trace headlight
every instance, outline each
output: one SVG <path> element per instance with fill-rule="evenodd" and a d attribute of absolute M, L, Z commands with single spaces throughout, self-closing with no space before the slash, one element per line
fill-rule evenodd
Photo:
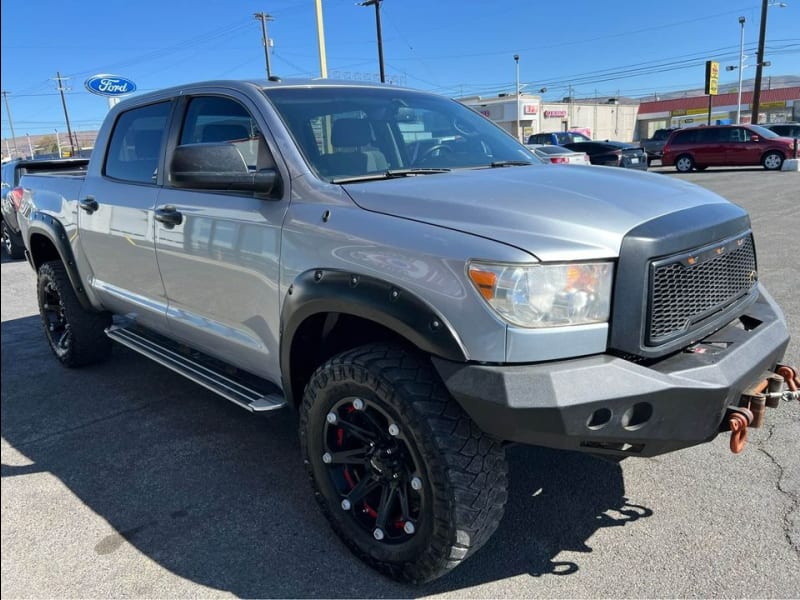
<path fill-rule="evenodd" d="M 609 317 L 613 272 L 613 262 L 590 263 L 517 265 L 471 262 L 468 267 L 469 277 L 481 295 L 502 318 L 515 325 L 531 328 L 538 328 L 606 322 Z"/>

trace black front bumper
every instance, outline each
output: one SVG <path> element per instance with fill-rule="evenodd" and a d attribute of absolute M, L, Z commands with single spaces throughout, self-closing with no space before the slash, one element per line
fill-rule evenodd
<path fill-rule="evenodd" d="M 763 289 L 760 297 L 740 318 L 685 350 L 644 365 L 610 355 L 601 355 L 537 364 L 496 366 L 458 363 L 434 358 L 433 363 L 450 392 L 478 425 L 489 434 L 509 441 L 603 454 L 652 456 L 709 441 L 718 434 L 727 406 L 738 405 L 742 393 L 782 359 L 789 341 L 789 333 L 781 311 Z"/>

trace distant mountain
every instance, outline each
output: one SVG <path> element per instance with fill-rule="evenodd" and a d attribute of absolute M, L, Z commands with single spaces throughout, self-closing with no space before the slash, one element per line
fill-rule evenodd
<path fill-rule="evenodd" d="M 800 76 L 794 75 L 784 75 L 782 76 L 762 76 L 762 91 L 772 89 L 800 86 Z M 704 95 L 704 88 L 698 88 L 657 94 L 657 99 L 662 100 Z M 719 86 L 719 94 L 738 92 L 738 81 L 727 83 Z M 754 86 L 755 82 L 754 78 L 742 80 L 742 90 L 752 90 Z M 640 97 L 640 100 L 647 101 L 655 99 L 653 94 L 648 94 Z"/>

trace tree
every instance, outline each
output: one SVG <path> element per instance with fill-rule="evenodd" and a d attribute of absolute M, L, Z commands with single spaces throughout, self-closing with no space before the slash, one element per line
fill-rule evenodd
<path fill-rule="evenodd" d="M 39 141 L 38 146 L 41 152 L 47 154 L 58 154 L 58 146 L 57 141 L 55 137 L 51 135 L 43 136 Z"/>

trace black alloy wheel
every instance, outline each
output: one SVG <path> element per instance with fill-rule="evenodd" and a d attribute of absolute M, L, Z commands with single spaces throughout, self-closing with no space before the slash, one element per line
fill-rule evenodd
<path fill-rule="evenodd" d="M 76 367 L 99 362 L 107 358 L 111 351 L 111 341 L 105 334 L 105 329 L 111 325 L 111 315 L 106 312 L 89 311 L 82 306 L 73 288 L 63 264 L 58 261 L 41 264 L 38 272 L 37 295 L 41 317 L 48 343 L 56 358 L 65 366 Z"/>
<path fill-rule="evenodd" d="M 0 225 L 0 237 L 2 241 L 2 245 L 9 257 L 13 259 L 19 259 L 24 258 L 24 246 L 22 242 L 21 236 L 12 232 L 5 221 L 4 219 Z"/>
<path fill-rule="evenodd" d="M 336 533 L 355 555 L 381 572 L 397 580 L 419 583 L 440 577 L 478 550 L 490 537 L 501 521 L 507 496 L 505 452 L 500 441 L 482 432 L 449 395 L 427 359 L 413 351 L 387 344 L 373 344 L 338 354 L 317 369 L 306 387 L 300 411 L 300 437 L 303 456 L 318 503 Z"/>

